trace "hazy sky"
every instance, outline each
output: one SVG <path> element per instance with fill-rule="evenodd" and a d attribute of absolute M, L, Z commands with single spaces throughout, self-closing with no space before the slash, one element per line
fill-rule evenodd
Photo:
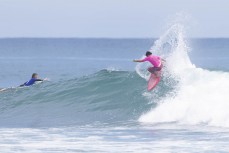
<path fill-rule="evenodd" d="M 120 38 L 127 37 L 158 37 L 165 30 L 166 26 L 171 20 L 172 16 L 180 12 L 185 12 L 190 16 L 189 21 L 185 22 L 189 28 L 188 32 L 188 36 L 193 37 L 229 37 L 229 0 L 0 0 L 0 37 L 116 37 Z"/>

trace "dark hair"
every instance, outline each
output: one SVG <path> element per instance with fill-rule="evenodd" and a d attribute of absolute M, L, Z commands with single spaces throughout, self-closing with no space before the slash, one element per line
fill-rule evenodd
<path fill-rule="evenodd" d="M 32 76 L 33 79 L 36 75 L 39 75 L 37 73 L 33 73 Z"/>
<path fill-rule="evenodd" d="M 145 55 L 148 56 L 153 54 L 149 51 L 147 51 Z"/>

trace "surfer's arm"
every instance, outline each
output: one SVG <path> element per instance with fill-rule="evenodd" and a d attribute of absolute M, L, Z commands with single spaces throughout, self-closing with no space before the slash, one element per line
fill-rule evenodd
<path fill-rule="evenodd" d="M 34 81 L 45 81 L 42 79 L 37 79 Z"/>
<path fill-rule="evenodd" d="M 144 60 L 133 60 L 133 62 L 144 62 Z"/>
<path fill-rule="evenodd" d="M 34 81 L 49 81 L 49 79 L 47 78 L 43 78 L 45 79 L 37 79 Z"/>

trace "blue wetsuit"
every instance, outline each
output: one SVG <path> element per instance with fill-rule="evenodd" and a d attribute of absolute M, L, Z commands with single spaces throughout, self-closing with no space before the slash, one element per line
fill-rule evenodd
<path fill-rule="evenodd" d="M 22 85 L 23 86 L 29 86 L 33 85 L 36 81 L 44 81 L 42 79 L 38 79 L 32 78 L 27 82 Z"/>

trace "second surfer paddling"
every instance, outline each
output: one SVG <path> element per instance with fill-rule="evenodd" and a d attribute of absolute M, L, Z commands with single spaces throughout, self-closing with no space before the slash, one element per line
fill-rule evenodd
<path fill-rule="evenodd" d="M 160 74 L 156 72 L 159 72 L 162 68 L 163 66 L 162 61 L 166 61 L 164 60 L 160 57 L 155 55 L 151 55 L 153 54 L 149 51 L 147 51 L 145 55 L 147 56 L 143 59 L 137 60 L 133 60 L 133 62 L 143 62 L 147 61 L 151 63 L 153 66 L 154 67 L 149 67 L 148 70 L 149 72 L 155 74 L 156 77 L 159 77 L 160 75 Z"/>

